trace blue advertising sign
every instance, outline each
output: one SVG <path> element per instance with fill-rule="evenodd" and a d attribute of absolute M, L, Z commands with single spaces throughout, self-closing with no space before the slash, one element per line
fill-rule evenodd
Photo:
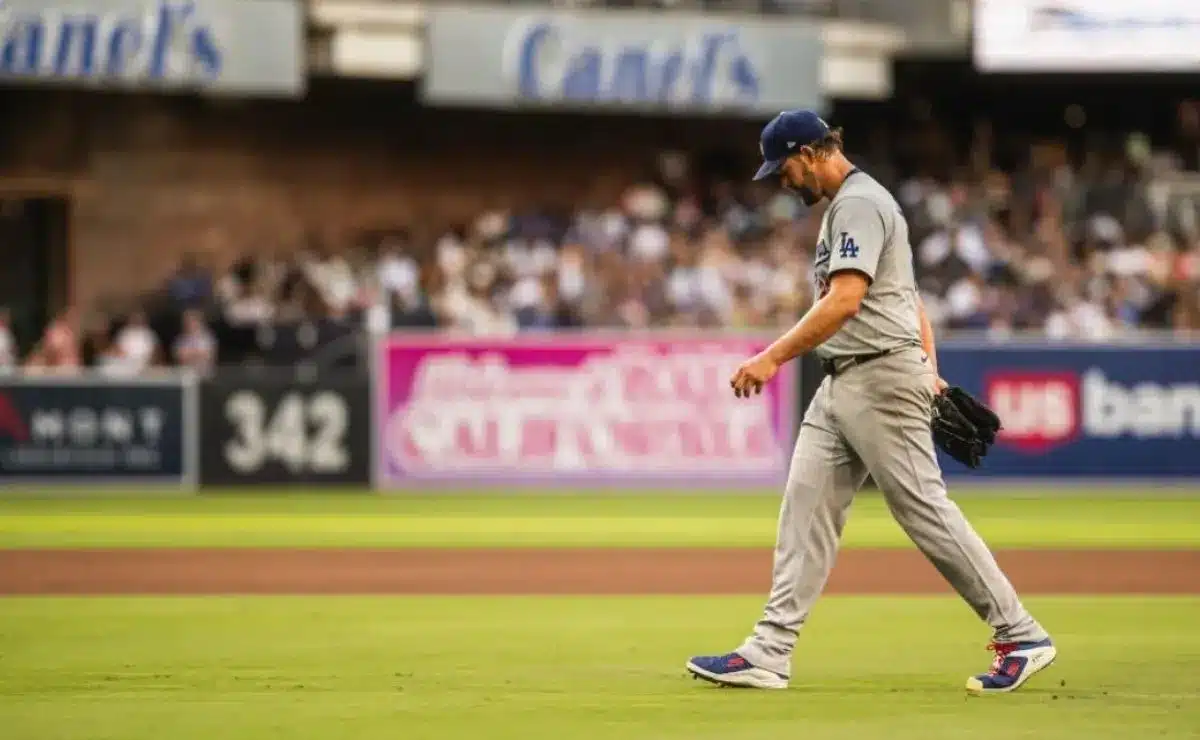
<path fill-rule="evenodd" d="M 629 111 L 697 114 L 768 115 L 790 107 L 821 107 L 820 73 L 823 53 L 820 28 L 801 19 L 766 22 L 752 17 L 732 18 L 673 13 L 668 16 L 643 12 L 533 11 L 508 7 L 460 7 L 435 5 L 428 10 L 429 62 L 422 93 L 426 101 L 435 104 Z"/>
<path fill-rule="evenodd" d="M 194 466 L 189 459 L 196 422 L 188 417 L 184 383 L 178 379 L 161 382 L 94 379 L 14 377 L 0 379 L 0 485 L 35 482 L 56 483 L 152 482 L 185 485 L 194 477 Z"/>
<path fill-rule="evenodd" d="M 83 86 L 131 89 L 187 90 L 229 94 L 298 95 L 304 90 L 303 12 L 300 4 L 291 0 L 208 0 L 202 3 L 191 0 L 0 0 L 0 79 L 74 84 Z"/>
<path fill-rule="evenodd" d="M 942 461 L 946 473 L 988 477 L 1175 478 L 1200 477 L 1200 346 L 1107 347 L 983 346 L 964 347 L 951 344 L 939 349 L 939 368 L 945 379 L 977 395 L 995 410 L 1005 426 L 981 469 L 971 472 L 948 458 Z"/>

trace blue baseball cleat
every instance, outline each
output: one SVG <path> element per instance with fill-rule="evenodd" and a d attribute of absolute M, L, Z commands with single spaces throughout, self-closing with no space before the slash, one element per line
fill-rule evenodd
<path fill-rule="evenodd" d="M 1030 677 L 1051 665 L 1056 658 L 1057 652 L 1051 640 L 1049 638 L 1036 642 L 1008 643 L 992 643 L 987 647 L 996 653 L 991 669 L 986 673 L 969 678 L 966 684 L 967 691 L 978 695 L 1011 692 L 1023 685 Z"/>
<path fill-rule="evenodd" d="M 699 656 L 691 658 L 686 665 L 687 670 L 695 677 L 721 686 L 769 689 L 786 689 L 788 685 L 788 677 L 753 665 L 737 652 L 719 656 Z"/>

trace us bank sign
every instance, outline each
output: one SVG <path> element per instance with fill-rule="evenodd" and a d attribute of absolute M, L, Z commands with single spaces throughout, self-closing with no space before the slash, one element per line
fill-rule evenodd
<path fill-rule="evenodd" d="M 33 83 L 53 83 L 100 88 L 173 90 L 240 95 L 294 96 L 304 92 L 304 46 L 302 5 L 292 0 L 77 0 L 0 0 L 0 79 Z"/>
<path fill-rule="evenodd" d="M 759 116 L 798 106 L 819 107 L 822 47 L 819 29 L 788 21 L 767 23 L 750 18 L 735 19 L 671 13 L 667 15 L 632 12 L 530 11 L 502 7 L 466 8 L 435 6 L 428 10 L 429 63 L 422 96 L 431 104 L 645 112 L 696 115 L 711 114 Z"/>

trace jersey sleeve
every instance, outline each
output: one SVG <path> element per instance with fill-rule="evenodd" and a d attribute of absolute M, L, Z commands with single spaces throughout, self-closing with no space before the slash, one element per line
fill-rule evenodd
<path fill-rule="evenodd" d="M 830 235 L 832 239 L 829 269 L 829 276 L 844 270 L 856 270 L 865 274 L 869 279 L 874 280 L 876 271 L 886 239 L 884 220 L 879 207 L 869 199 L 860 197 L 851 197 L 834 204 L 830 217 Z"/>

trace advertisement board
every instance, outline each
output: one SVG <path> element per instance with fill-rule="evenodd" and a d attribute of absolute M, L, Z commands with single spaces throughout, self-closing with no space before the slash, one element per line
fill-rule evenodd
<path fill-rule="evenodd" d="M 299 96 L 305 84 L 304 4 L 291 0 L 71 0 L 0 0 L 0 79 L 129 90 L 190 91 L 230 95 Z"/>
<path fill-rule="evenodd" d="M 427 7 L 428 61 L 421 95 L 429 105 L 471 105 L 496 108 L 529 108 L 698 115 L 772 116 L 784 109 L 822 107 L 821 72 L 824 51 L 820 24 L 804 17 L 764 20 L 746 16 L 709 16 L 704 14 L 539 9 L 509 6 L 453 6 L 438 3 Z"/>
<path fill-rule="evenodd" d="M 287 371 L 248 372 L 225 370 L 201 383 L 199 407 L 200 443 L 200 480 L 204 485 L 239 486 L 265 484 L 313 487 L 325 485 L 367 485 L 371 479 L 371 405 L 369 377 L 357 373 L 325 374 L 306 382 Z"/>
<path fill-rule="evenodd" d="M 1200 69 L 1200 4 L 1190 0 L 1141 0 L 1135 3 L 1116 2 L 1112 0 L 975 0 L 973 21 L 975 66 L 984 72 L 1193 72 Z"/>
<path fill-rule="evenodd" d="M 39 483 L 53 484 L 130 483 L 189 486 L 194 484 L 194 466 L 190 457 L 195 422 L 190 418 L 185 379 L 127 380 L 72 378 L 0 377 L 0 485 Z"/>
<path fill-rule="evenodd" d="M 794 436 L 795 386 L 790 366 L 759 396 L 738 400 L 730 393 L 729 376 L 737 365 L 764 347 L 767 342 L 733 336 L 707 336 L 561 335 L 498 340 L 400 335 L 384 340 L 378 351 L 376 484 L 383 489 L 449 484 L 470 488 L 511 485 L 720 487 L 745 490 L 779 484 L 785 478 Z"/>
<path fill-rule="evenodd" d="M 950 343 L 938 350 L 941 375 L 985 400 L 1000 415 L 1004 428 L 981 470 L 969 471 L 951 460 L 942 459 L 946 473 L 976 477 L 1057 478 L 1200 478 L 1200 346 L 1097 347 L 1013 346 L 956 346 Z"/>

